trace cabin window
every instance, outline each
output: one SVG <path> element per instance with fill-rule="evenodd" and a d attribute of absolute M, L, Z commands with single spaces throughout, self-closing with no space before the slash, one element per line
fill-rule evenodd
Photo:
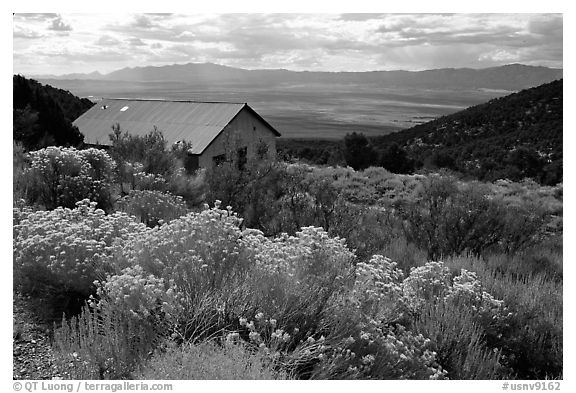
<path fill-rule="evenodd" d="M 199 170 L 199 155 L 197 154 L 188 154 L 185 156 L 184 163 L 184 167 L 187 173 L 190 174 L 194 173 L 198 168 Z"/>
<path fill-rule="evenodd" d="M 218 166 L 222 164 L 226 161 L 226 156 L 225 154 L 221 154 L 213 157 L 213 162 L 214 166 Z"/>

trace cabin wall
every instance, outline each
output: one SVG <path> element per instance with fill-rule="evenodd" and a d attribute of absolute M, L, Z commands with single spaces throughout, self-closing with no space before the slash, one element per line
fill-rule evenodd
<path fill-rule="evenodd" d="M 265 142 L 268 147 L 268 157 L 273 158 L 276 156 L 276 136 L 268 126 L 246 109 L 243 109 L 224 129 L 220 135 L 208 146 L 199 159 L 199 166 L 206 168 L 210 168 L 213 164 L 213 158 L 220 155 L 229 155 L 241 148 L 247 147 L 247 159 L 250 160 L 257 158 L 257 148 L 260 141 Z"/>

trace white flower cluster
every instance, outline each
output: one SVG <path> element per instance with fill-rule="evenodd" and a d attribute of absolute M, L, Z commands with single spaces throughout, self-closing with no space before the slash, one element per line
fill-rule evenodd
<path fill-rule="evenodd" d="M 111 253 L 115 243 L 121 243 L 137 237 L 149 230 L 142 224 L 135 222 L 133 218 L 123 213 L 105 215 L 103 211 L 95 208 L 95 203 L 88 200 L 78 201 L 76 209 L 60 208 L 50 211 L 27 212 L 14 228 L 15 236 L 13 243 L 15 277 L 19 278 L 21 285 L 38 285 L 34 282 L 48 282 L 53 285 L 75 290 L 81 293 L 90 293 L 95 279 L 109 270 L 105 257 Z"/>
<path fill-rule="evenodd" d="M 356 279 L 353 291 L 353 298 L 357 307 L 361 309 L 371 319 L 382 321 L 397 319 L 404 312 L 417 313 L 425 303 L 440 300 L 463 304 L 481 313 L 488 313 L 496 318 L 505 312 L 503 301 L 498 300 L 482 289 L 482 285 L 475 273 L 462 269 L 460 274 L 452 279 L 450 271 L 442 262 L 429 262 L 422 266 L 412 268 L 406 279 L 393 261 L 376 254 L 368 263 L 358 263 L 356 270 Z"/>
<path fill-rule="evenodd" d="M 97 295 L 101 298 L 101 302 L 112 307 L 114 311 L 126 313 L 137 318 L 147 318 L 154 311 L 161 311 L 169 316 L 176 315 L 179 310 L 178 306 L 173 300 L 172 291 L 166 289 L 163 278 L 158 278 L 150 274 L 147 275 L 139 265 L 132 268 L 123 269 L 120 275 L 108 276 L 106 281 L 102 283 L 98 283 Z"/>
<path fill-rule="evenodd" d="M 52 146 L 39 150 L 30 152 L 29 156 L 31 164 L 25 173 L 35 175 L 37 186 L 45 195 L 44 203 L 51 208 L 59 206 L 73 207 L 75 202 L 85 198 L 95 201 L 103 200 L 111 185 L 116 164 L 112 158 L 104 151 L 92 148 L 83 150 L 72 148 L 56 147 Z"/>

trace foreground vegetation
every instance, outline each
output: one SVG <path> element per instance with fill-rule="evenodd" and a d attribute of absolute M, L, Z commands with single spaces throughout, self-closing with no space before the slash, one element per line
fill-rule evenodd
<path fill-rule="evenodd" d="M 350 168 L 319 167 L 270 161 L 253 163 L 240 172 L 233 158 L 211 171 L 186 172 L 184 156 L 177 149 L 170 151 L 159 131 L 140 139 L 116 131 L 111 151 L 51 147 L 29 153 L 14 145 L 14 282 L 17 292 L 45 300 L 46 318 L 53 318 L 56 361 L 71 366 L 73 378 L 219 379 L 373 379 L 529 379 L 562 378 L 562 185 L 543 187 L 531 181 L 466 182 L 445 173 L 422 175 L 395 175 L 379 167 L 356 171 Z"/>

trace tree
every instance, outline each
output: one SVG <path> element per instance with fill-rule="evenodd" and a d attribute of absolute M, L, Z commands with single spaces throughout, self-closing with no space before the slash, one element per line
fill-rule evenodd
<path fill-rule="evenodd" d="M 80 99 L 67 92 L 25 78 L 19 75 L 13 75 L 13 109 L 14 113 L 13 128 L 13 138 L 30 150 L 44 147 L 49 145 L 68 146 L 78 146 L 82 144 L 84 137 L 72 123 L 72 119 L 77 117 L 93 104 L 89 101 Z M 65 111 L 62 106 L 67 107 Z"/>
<path fill-rule="evenodd" d="M 512 165 L 519 169 L 519 178 L 511 180 L 520 180 L 527 177 L 537 179 L 541 173 L 545 164 L 545 162 L 534 149 L 521 147 L 508 154 L 507 161 Z"/>
<path fill-rule="evenodd" d="M 409 174 L 414 172 L 415 162 L 407 156 L 407 152 L 401 147 L 397 143 L 393 142 L 388 147 L 380 156 L 380 165 L 389 171 L 393 173 L 400 174 Z"/>
<path fill-rule="evenodd" d="M 351 134 L 347 134 L 344 139 L 344 157 L 347 164 L 356 170 L 361 170 L 375 164 L 377 159 L 377 153 L 364 134 L 354 132 Z"/>

